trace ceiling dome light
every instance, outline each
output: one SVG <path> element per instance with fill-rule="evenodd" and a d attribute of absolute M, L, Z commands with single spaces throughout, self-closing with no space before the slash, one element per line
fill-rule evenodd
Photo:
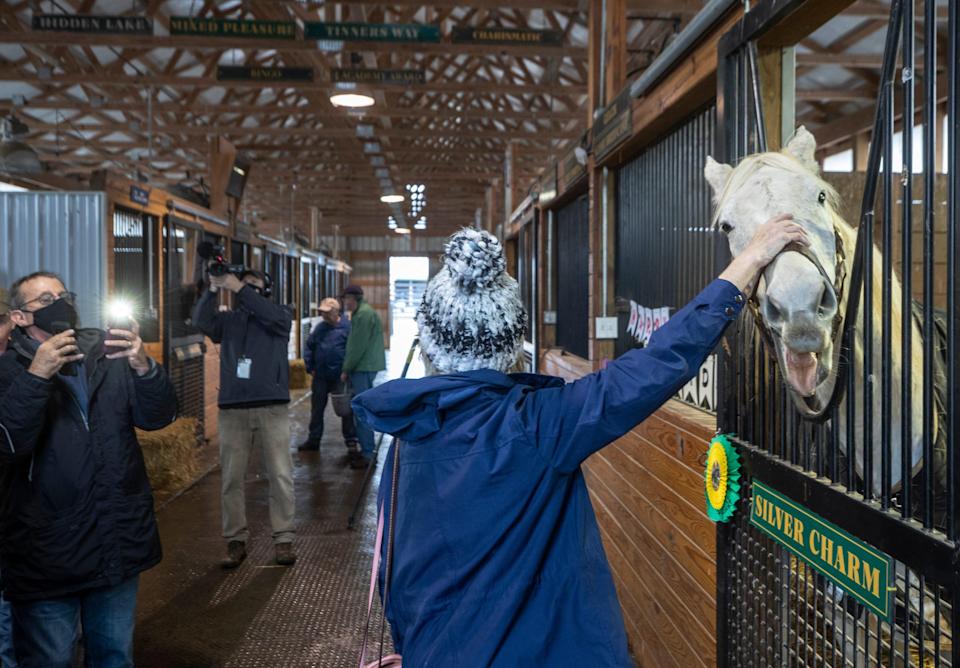
<path fill-rule="evenodd" d="M 334 106 L 350 108 L 363 108 L 373 106 L 375 102 L 374 98 L 369 95 L 358 93 L 337 93 L 330 96 L 330 101 Z"/>
<path fill-rule="evenodd" d="M 403 202 L 405 198 L 403 195 L 383 195 L 380 199 L 381 202 L 390 204 Z"/>
<path fill-rule="evenodd" d="M 411 230 L 409 228 L 403 227 L 397 227 L 394 231 L 399 234 L 405 235 L 407 234 L 411 234 Z"/>

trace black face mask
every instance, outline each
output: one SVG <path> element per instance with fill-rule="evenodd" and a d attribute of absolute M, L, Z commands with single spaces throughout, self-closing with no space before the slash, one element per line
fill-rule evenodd
<path fill-rule="evenodd" d="M 75 329 L 78 323 L 78 314 L 74 306 L 64 299 L 59 299 L 50 305 L 33 312 L 35 325 L 42 330 L 50 334 L 55 335 L 70 329 Z"/>

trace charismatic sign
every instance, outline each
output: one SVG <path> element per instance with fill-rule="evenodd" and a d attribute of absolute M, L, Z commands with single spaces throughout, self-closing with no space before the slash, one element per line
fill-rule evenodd
<path fill-rule="evenodd" d="M 705 492 L 708 517 L 715 522 L 727 522 L 735 512 L 740 490 L 740 471 L 739 456 L 726 435 L 718 434 L 712 440 L 708 450 L 705 471 Z"/>
<path fill-rule="evenodd" d="M 151 18 L 136 16 L 71 15 L 61 14 L 35 14 L 32 18 L 32 29 L 38 31 L 56 31 L 85 33 L 153 35 L 153 23 Z"/>
<path fill-rule="evenodd" d="M 582 149 L 579 142 L 566 153 L 561 162 L 562 171 L 559 178 L 561 185 L 561 193 L 567 190 L 581 178 L 586 175 L 586 166 L 580 162 L 577 155 L 578 149 Z"/>
<path fill-rule="evenodd" d="M 336 83 L 369 83 L 392 84 L 420 84 L 425 83 L 425 70 L 399 69 L 332 69 L 331 74 L 331 80 Z"/>
<path fill-rule="evenodd" d="M 217 66 L 217 80 L 226 81 L 301 81 L 312 82 L 314 78 L 314 72 L 312 68 L 294 67 L 264 67 L 242 66 Z"/>
<path fill-rule="evenodd" d="M 130 185 L 130 200 L 143 206 L 149 206 L 150 191 L 146 189 L 134 185 Z"/>
<path fill-rule="evenodd" d="M 563 33 L 559 31 L 550 31 L 494 27 L 454 27 L 451 33 L 451 42 L 456 43 L 512 45 L 562 46 L 563 42 Z"/>
<path fill-rule="evenodd" d="M 697 374 L 681 388 L 677 396 L 679 400 L 705 410 L 715 413 L 717 408 L 717 386 L 716 382 L 717 370 L 717 354 L 711 354 L 701 366 Z"/>
<path fill-rule="evenodd" d="M 750 523 L 781 544 L 882 618 L 890 622 L 892 612 L 890 578 L 892 570 L 890 557 L 878 551 L 754 479 Z"/>
<path fill-rule="evenodd" d="M 602 158 L 608 155 L 624 141 L 629 137 L 632 131 L 632 106 L 629 91 L 625 90 L 610 103 L 593 125 L 593 148 L 597 157 Z"/>
<path fill-rule="evenodd" d="M 296 23 L 287 21 L 249 20 L 221 19 L 217 18 L 200 18 L 184 16 L 172 16 L 169 21 L 170 35 L 198 35 L 214 37 L 234 37 L 258 39 L 272 39 L 293 40 L 297 38 Z"/>
<path fill-rule="evenodd" d="M 419 42 L 436 43 L 440 42 L 440 30 L 438 26 L 414 24 L 337 23 L 315 22 L 305 22 L 304 27 L 304 37 L 310 39 L 344 41 L 408 42 Z"/>
<path fill-rule="evenodd" d="M 551 203 L 557 196 L 557 166 L 554 164 L 545 171 L 540 180 L 540 187 L 538 201 L 539 206 L 545 206 Z"/>

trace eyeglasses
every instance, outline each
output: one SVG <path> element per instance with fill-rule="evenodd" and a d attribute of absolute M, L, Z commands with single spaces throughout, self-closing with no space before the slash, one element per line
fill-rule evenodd
<path fill-rule="evenodd" d="M 50 293 L 45 293 L 34 299 L 24 302 L 20 305 L 21 309 L 27 305 L 35 302 L 39 304 L 41 308 L 45 308 L 51 305 L 55 302 L 62 299 L 69 304 L 74 305 L 76 298 L 76 294 L 72 292 L 63 292 L 58 295 L 54 295 Z"/>

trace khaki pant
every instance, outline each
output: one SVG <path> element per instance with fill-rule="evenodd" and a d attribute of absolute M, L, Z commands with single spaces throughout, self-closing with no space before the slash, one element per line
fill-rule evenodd
<path fill-rule="evenodd" d="M 260 446 L 269 485 L 269 514 L 275 543 L 293 542 L 294 536 L 294 523 L 295 505 L 288 409 L 286 404 L 254 408 L 220 409 L 218 418 L 222 483 L 222 503 L 223 535 L 228 540 L 248 541 L 249 533 L 246 522 L 244 481 L 251 447 Z"/>

